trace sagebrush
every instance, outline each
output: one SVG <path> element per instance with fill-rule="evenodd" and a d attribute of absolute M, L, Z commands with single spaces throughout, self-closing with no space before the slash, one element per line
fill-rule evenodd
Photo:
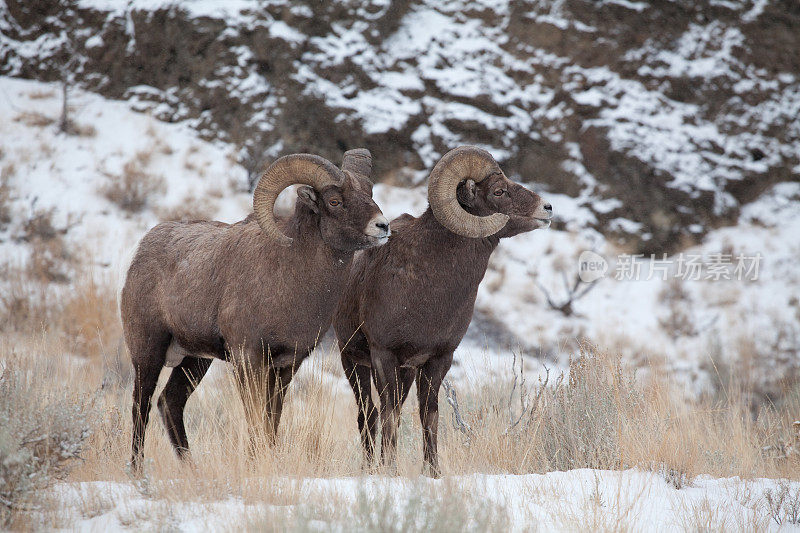
<path fill-rule="evenodd" d="M 17 512 L 36 510 L 39 505 L 35 498 L 40 490 L 49 486 L 56 480 L 64 477 L 76 459 L 81 458 L 92 427 L 90 403 L 86 398 L 76 397 L 62 391 L 52 391 L 48 394 L 30 384 L 39 377 L 28 375 L 11 362 L 2 363 L 0 378 L 0 527 L 10 527 Z"/>

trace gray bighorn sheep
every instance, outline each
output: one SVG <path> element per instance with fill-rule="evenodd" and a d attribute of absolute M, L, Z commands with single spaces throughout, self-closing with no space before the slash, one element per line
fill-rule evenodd
<path fill-rule="evenodd" d="M 254 191 L 254 213 L 236 224 L 206 221 L 161 223 L 144 235 L 129 268 L 121 297 L 121 314 L 125 338 L 135 371 L 133 402 L 132 470 L 140 472 L 146 425 L 157 380 L 163 365 L 175 366 L 157 403 L 177 456 L 185 458 L 189 450 L 183 419 L 184 406 L 215 358 L 233 362 L 239 370 L 237 376 L 243 400 L 265 397 L 266 409 L 246 409 L 252 434 L 261 429 L 273 439 L 280 419 L 285 390 L 297 368 L 329 326 L 356 250 L 382 245 L 389 237 L 389 224 L 372 198 L 371 157 L 366 149 L 346 152 L 341 171 L 324 158 L 307 154 L 286 155 L 273 163 L 262 175 Z M 293 184 L 305 184 L 298 189 L 294 213 L 286 219 L 276 219 L 272 210 L 280 191 Z"/>
<path fill-rule="evenodd" d="M 412 383 L 416 378 L 426 468 L 434 477 L 440 474 L 437 456 L 438 394 L 441 382 L 451 365 L 454 351 L 463 337 L 471 320 L 478 287 L 485 273 L 490 256 L 502 238 L 549 226 L 553 208 L 536 194 L 507 178 L 489 153 L 476 147 L 464 146 L 450 151 L 437 163 L 430 176 L 428 190 L 429 208 L 418 218 L 405 214 L 392 221 L 393 234 L 386 246 L 361 252 L 355 259 L 347 285 L 334 317 L 334 325 L 346 376 L 354 392 L 358 409 L 358 423 L 367 464 L 372 462 L 377 413 L 371 395 L 371 379 L 379 395 L 382 432 L 381 450 L 383 463 L 394 467 L 400 410 Z"/>

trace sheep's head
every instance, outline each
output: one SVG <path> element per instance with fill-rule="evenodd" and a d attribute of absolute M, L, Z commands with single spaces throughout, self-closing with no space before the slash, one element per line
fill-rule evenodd
<path fill-rule="evenodd" d="M 282 190 L 293 184 L 303 184 L 297 189 L 298 203 L 305 205 L 319 217 L 319 227 L 323 241 L 332 248 L 345 251 L 351 251 L 381 245 L 388 241 L 389 231 L 388 222 L 372 198 L 372 184 L 368 178 L 371 168 L 371 160 L 368 150 L 351 150 L 345 154 L 341 171 L 325 159 L 315 155 L 297 154 L 283 157 L 275 162 L 265 171 L 254 192 L 254 211 L 259 224 L 266 234 L 283 245 L 291 245 L 292 239 L 282 233 L 275 220 L 273 212 L 275 200 Z"/>
<path fill-rule="evenodd" d="M 446 153 L 433 169 L 429 180 L 428 195 L 432 211 L 440 223 L 454 233 L 471 238 L 479 238 L 497 234 L 504 237 L 549 226 L 553 208 L 534 192 L 508 179 L 492 156 L 484 150 L 473 146 L 463 146 Z"/>

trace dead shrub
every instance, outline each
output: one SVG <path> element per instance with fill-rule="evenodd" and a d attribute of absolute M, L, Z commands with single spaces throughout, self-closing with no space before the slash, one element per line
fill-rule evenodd
<path fill-rule="evenodd" d="M 60 237 L 66 231 L 57 229 L 53 221 L 54 208 L 38 210 L 27 220 L 23 226 L 24 233 L 21 239 L 27 242 L 32 242 L 37 240 L 48 241 Z"/>
<path fill-rule="evenodd" d="M 24 111 L 15 116 L 14 121 L 22 123 L 27 126 L 32 127 L 44 127 L 49 126 L 55 123 L 55 119 L 38 112 Z"/>
<path fill-rule="evenodd" d="M 7 360 L 0 370 L 0 528 L 13 527 L 13 521 L 20 514 L 37 509 L 36 495 L 55 481 L 64 477 L 76 459 L 80 458 L 91 432 L 90 415 L 90 404 L 85 397 L 76 397 L 57 389 L 36 386 L 37 381 L 31 375 L 16 367 L 15 362 Z"/>
<path fill-rule="evenodd" d="M 800 487 L 793 487 L 785 480 L 780 480 L 777 490 L 767 489 L 764 493 L 763 498 L 767 513 L 778 526 L 782 526 L 786 524 L 796 525 L 800 524 Z"/>
<path fill-rule="evenodd" d="M 76 259 L 70 252 L 62 239 L 33 240 L 28 267 L 28 274 L 31 279 L 46 283 L 68 283 L 71 278 L 71 270 Z"/>
<path fill-rule="evenodd" d="M 159 140 L 156 145 L 158 149 L 161 154 L 169 156 L 174 154 L 174 150 L 171 145 L 167 143 L 162 140 Z"/>
<path fill-rule="evenodd" d="M 81 124 L 73 122 L 71 125 L 71 134 L 83 137 L 91 138 L 96 136 L 97 132 L 96 128 L 91 124 Z"/>
<path fill-rule="evenodd" d="M 620 424 L 639 415 L 645 399 L 635 384 L 633 373 L 624 370 L 620 358 L 598 357 L 595 352 L 584 347 L 580 356 L 570 364 L 568 386 L 562 384 L 551 389 L 544 387 L 540 388 L 543 398 L 532 423 L 543 447 L 540 452 L 551 469 L 563 470 L 575 468 L 618 468 L 622 466 L 618 433 Z"/>
<path fill-rule="evenodd" d="M 191 158 L 190 157 L 186 157 L 184 161 L 184 168 L 188 171 L 193 173 L 198 171 L 200 168 L 198 164 Z"/>
<path fill-rule="evenodd" d="M 78 262 L 77 256 L 72 253 L 64 239 L 69 229 L 69 224 L 63 228 L 56 227 L 53 220 L 54 208 L 38 210 L 23 225 L 23 233 L 19 239 L 30 244 L 30 258 L 28 264 L 28 275 L 30 279 L 48 283 L 66 283 L 71 279 L 71 275 Z"/>
<path fill-rule="evenodd" d="M 28 93 L 28 98 L 32 100 L 37 100 L 51 98 L 55 96 L 54 92 L 50 90 L 35 90 Z"/>
<path fill-rule="evenodd" d="M 102 187 L 101 192 L 109 200 L 124 210 L 130 213 L 136 213 L 141 211 L 149 205 L 154 195 L 161 194 L 166 190 L 166 184 L 163 177 L 149 172 L 147 168 L 152 156 L 152 151 L 143 151 L 137 153 L 135 157 L 126 163 L 120 175 L 106 174 L 108 181 Z"/>
<path fill-rule="evenodd" d="M 720 505 L 715 505 L 707 498 L 704 499 L 698 503 L 688 506 L 681 516 L 683 531 L 708 532 L 721 532 L 735 530 L 732 514 Z M 751 531 L 760 531 L 767 528 L 755 528 Z"/>
<path fill-rule="evenodd" d="M 12 220 L 12 207 L 11 203 L 12 199 L 11 195 L 12 195 L 10 182 L 11 178 L 15 173 L 15 168 L 13 163 L 5 164 L 0 171 L 0 230 L 5 229 Z"/>
<path fill-rule="evenodd" d="M 666 305 L 667 310 L 666 315 L 659 318 L 659 323 L 662 329 L 673 339 L 690 336 L 695 336 L 697 333 L 694 319 L 691 315 L 692 304 L 691 297 L 681 281 L 677 279 L 672 279 L 659 294 L 659 302 Z"/>
<path fill-rule="evenodd" d="M 184 198 L 181 203 L 173 206 L 156 208 L 155 211 L 161 221 L 175 221 L 186 222 L 198 220 L 211 220 L 216 210 L 216 204 L 212 199 L 205 197 L 197 197 L 191 194 Z"/>
<path fill-rule="evenodd" d="M 0 330 L 5 332 L 18 331 L 33 332 L 41 329 L 47 324 L 49 315 L 48 305 L 50 298 L 47 288 L 36 282 L 31 281 L 26 269 L 4 265 L 3 274 L 4 289 L 0 293 Z"/>

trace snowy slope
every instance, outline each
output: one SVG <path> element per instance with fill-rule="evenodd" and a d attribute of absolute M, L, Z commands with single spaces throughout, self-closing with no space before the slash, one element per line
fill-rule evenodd
<path fill-rule="evenodd" d="M 284 0 L 219 2 L 210 1 L 136 0 L 124 3 L 101 0 L 80 0 L 75 7 L 45 18 L 0 6 L 0 74 L 50 80 L 60 78 L 69 50 L 74 50 L 72 75 L 78 84 L 114 98 L 122 98 L 162 120 L 186 122 L 203 136 L 236 145 L 236 158 L 252 179 L 264 160 L 286 153 L 311 150 L 333 159 L 345 148 L 368 146 L 376 156 L 376 178 L 394 183 L 424 180 L 425 172 L 448 148 L 470 142 L 489 148 L 513 176 L 573 199 L 587 224 L 641 252 L 675 252 L 717 226 L 735 221 L 741 207 L 776 182 L 796 181 L 800 170 L 800 65 L 789 51 L 798 47 L 797 14 L 781 0 L 700 3 L 556 0 L 527 3 L 419 0 L 401 3 L 336 1 L 305 5 Z"/>
<path fill-rule="evenodd" d="M 0 109 L 2 144 L 2 165 L 12 191 L 11 207 L 13 220 L 3 233 L 1 247 L 4 257 L 17 257 L 24 260 L 29 247 L 23 236 L 25 223 L 38 212 L 51 212 L 55 228 L 69 228 L 65 237 L 72 243 L 87 246 L 89 265 L 117 272 L 125 256 L 147 229 L 160 221 L 154 210 L 170 208 L 208 198 L 212 200 L 208 214 L 217 219 L 232 222 L 243 217 L 249 210 L 249 194 L 236 192 L 246 188 L 246 172 L 232 161 L 230 147 L 202 141 L 188 125 L 164 124 L 144 114 L 132 112 L 126 103 L 109 101 L 92 93 L 78 92 L 71 97 L 73 120 L 81 127 L 91 127 L 91 134 L 73 136 L 60 134 L 56 126 L 61 104 L 59 88 L 54 84 L 50 84 L 3 78 L 0 89 L 5 104 Z M 114 181 L 121 181 L 125 164 L 142 159 L 147 161 L 142 170 L 156 180 L 163 181 L 163 189 L 152 194 L 151 204 L 139 213 L 127 214 L 104 194 L 104 188 Z M 43 126 L 30 126 L 31 121 L 52 122 Z"/>

